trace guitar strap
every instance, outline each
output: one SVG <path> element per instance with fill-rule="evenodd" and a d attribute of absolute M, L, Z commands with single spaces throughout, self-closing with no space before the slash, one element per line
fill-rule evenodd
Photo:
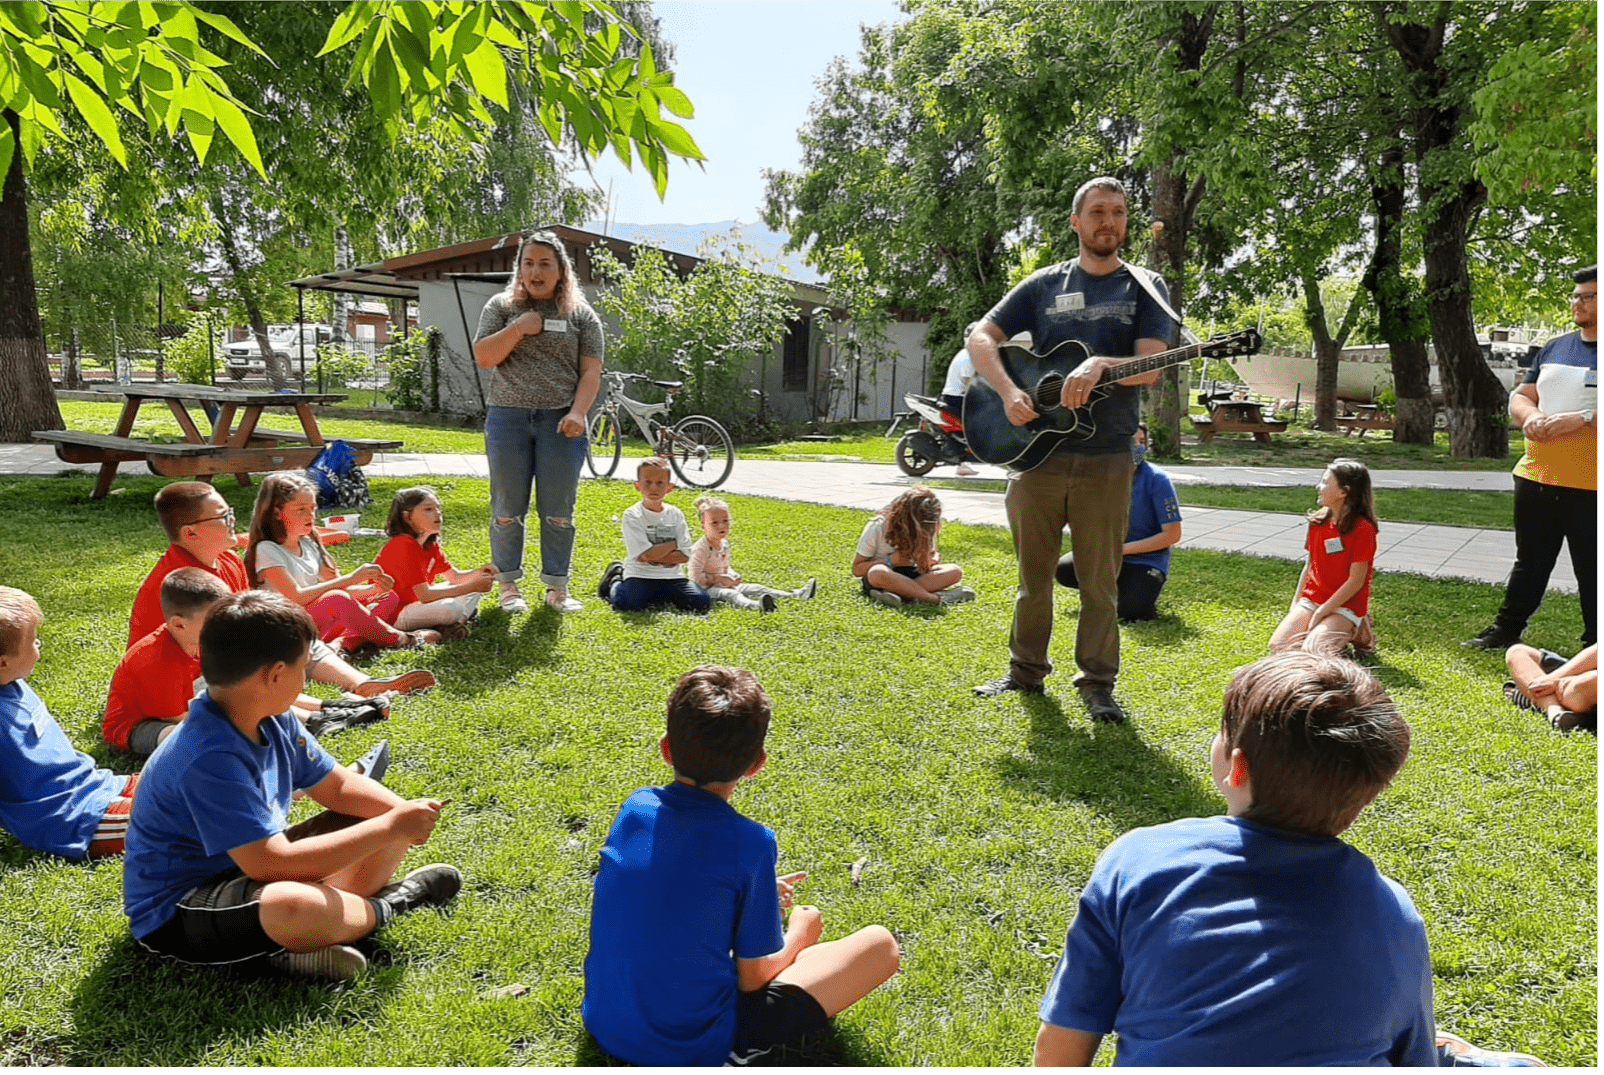
<path fill-rule="evenodd" d="M 1144 268 L 1129 262 L 1124 262 L 1131 274 L 1161 308 L 1179 327 L 1182 340 L 1189 344 L 1198 344 L 1202 342 L 1195 332 L 1185 325 L 1182 316 L 1178 315 L 1155 285 L 1152 278 L 1154 275 Z"/>

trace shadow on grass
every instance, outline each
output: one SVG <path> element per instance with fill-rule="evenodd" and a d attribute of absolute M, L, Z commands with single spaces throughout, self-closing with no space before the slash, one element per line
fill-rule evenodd
<path fill-rule="evenodd" d="M 376 965 L 353 987 L 287 977 L 269 970 L 260 959 L 237 969 L 190 968 L 150 955 L 126 934 L 106 951 L 75 990 L 71 1003 L 75 1035 L 67 1042 L 65 1064 L 130 1064 L 184 1066 L 201 1064 L 220 1041 L 258 1041 L 283 1028 L 293 1028 L 321 1019 L 335 1019 L 341 1026 L 367 1025 L 379 1017 L 403 971 Z"/>
<path fill-rule="evenodd" d="M 877 1067 L 892 1066 L 895 1062 L 871 1045 L 850 1028 L 832 1028 L 824 1032 L 806 1036 L 793 1044 L 779 1047 L 759 1058 L 747 1061 L 743 1067 Z M 626 1067 L 637 1066 L 605 1054 L 588 1031 L 583 1034 L 574 1058 L 577 1067 Z"/>
<path fill-rule="evenodd" d="M 430 668 L 453 694 L 476 697 L 507 686 L 510 669 L 549 667 L 557 663 L 561 637 L 561 613 L 541 606 L 520 617 L 514 617 L 499 609 L 488 609 L 480 615 L 469 639 L 429 650 L 429 659 L 410 666 Z"/>
<path fill-rule="evenodd" d="M 1098 812 L 1118 831 L 1170 821 L 1182 816 L 1208 816 L 1222 812 L 1223 804 L 1201 781 L 1204 767 L 1201 755 L 1196 765 L 1185 765 L 1145 742 L 1132 724 L 1091 724 L 1077 701 L 1069 714 L 1052 694 L 1021 697 L 1028 718 L 1027 739 L 1029 757 L 1007 755 L 992 762 L 1007 789 L 1019 794 L 1084 803 Z"/>

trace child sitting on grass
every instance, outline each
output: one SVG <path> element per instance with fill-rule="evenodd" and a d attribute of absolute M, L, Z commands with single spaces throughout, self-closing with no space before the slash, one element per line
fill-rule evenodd
<path fill-rule="evenodd" d="M 134 937 L 149 951 L 192 964 L 225 965 L 266 957 L 274 967 L 315 977 L 347 978 L 365 968 L 366 958 L 349 943 L 365 937 L 401 912 L 446 902 L 460 890 L 461 874 L 451 865 L 431 865 L 413 871 L 396 884 L 389 881 L 410 848 L 428 841 L 443 803 L 435 799 L 403 800 L 374 780 L 339 766 L 288 711 L 302 687 L 315 625 L 306 612 L 276 593 L 256 591 L 224 597 L 208 612 L 200 635 L 200 661 L 209 688 L 191 703 L 189 714 L 146 764 L 129 826 L 123 900 Z M 286 825 L 293 794 L 299 788 L 327 810 L 295 825 Z"/>
<path fill-rule="evenodd" d="M 385 529 L 390 539 L 377 556 L 377 565 L 393 579 L 393 589 L 372 607 L 376 616 L 403 631 L 437 627 L 446 637 L 465 638 L 470 622 L 478 615 L 478 595 L 489 592 L 498 570 L 488 563 L 472 571 L 458 571 L 445 556 L 441 544 L 443 515 L 437 493 L 427 485 L 398 490 L 393 499 Z"/>
<path fill-rule="evenodd" d="M 626 548 L 626 560 L 612 562 L 604 571 L 597 594 L 617 611 L 642 611 L 655 606 L 668 606 L 684 611 L 706 613 L 712 604 L 707 592 L 684 576 L 683 565 L 688 562 L 692 546 L 687 523 L 682 511 L 664 500 L 673 489 L 668 462 L 660 457 L 648 457 L 638 464 L 635 486 L 642 499 L 625 510 L 620 525 Z"/>
<path fill-rule="evenodd" d="M 38 603 L 22 590 L 0 585 L 0 826 L 32 849 L 73 859 L 121 854 L 133 796 L 140 777 L 118 775 L 97 767 L 91 758 L 73 748 L 62 729 L 26 680 L 39 659 L 41 647 L 36 633 L 45 619 Z"/>
<path fill-rule="evenodd" d="M 1410 729 L 1387 693 L 1365 669 L 1346 661 L 1293 650 L 1238 669 L 1225 693 L 1223 716 L 1208 753 L 1211 775 L 1228 808 L 1225 817 L 1189 818 L 1126 833 L 1103 851 L 1085 888 L 1041 1009 L 1036 1064 L 1089 1066 L 1105 1033 L 1117 1032 L 1119 1066 L 1436 1066 L 1439 1062 L 1499 1066 L 1506 1060 L 1434 1031 L 1432 972 L 1424 924 L 1406 892 L 1339 836 L 1400 770 L 1410 750 Z"/>
<path fill-rule="evenodd" d="M 235 513 L 226 500 L 209 484 L 197 481 L 168 483 L 153 498 L 158 519 L 171 543 L 140 586 L 131 611 L 129 647 L 161 627 L 165 619 L 160 606 L 159 591 L 165 576 L 178 568 L 195 567 L 221 578 L 232 592 L 243 592 L 252 586 L 244 564 L 233 550 L 236 544 Z M 320 639 L 313 643 L 310 676 L 318 682 L 330 684 L 359 697 L 374 697 L 382 693 L 408 694 L 425 692 L 436 685 L 436 677 L 429 670 L 415 669 L 389 677 L 373 678 L 351 666 Z"/>
<path fill-rule="evenodd" d="M 160 585 L 160 597 L 165 623 L 137 642 L 122 657 L 112 677 L 107 705 L 102 722 L 103 737 L 111 745 L 143 759 L 153 753 L 157 745 L 173 732 L 188 711 L 196 680 L 201 676 L 198 657 L 200 628 L 210 606 L 231 592 L 226 582 L 201 568 L 187 567 L 170 572 Z"/>
<path fill-rule="evenodd" d="M 1545 715 L 1556 730 L 1570 731 L 1578 728 L 1596 733 L 1597 675 L 1597 645 L 1589 646 L 1568 660 L 1555 653 L 1518 643 L 1506 650 L 1506 661 L 1513 679 L 1504 685 L 1504 694 L 1516 705 Z"/>
<path fill-rule="evenodd" d="M 1305 545 L 1308 555 L 1290 608 L 1268 643 L 1272 654 L 1296 648 L 1327 656 L 1340 656 L 1350 644 L 1363 651 L 1374 650 L 1375 640 L 1369 624 L 1369 603 L 1377 544 L 1378 525 L 1370 476 L 1364 464 L 1348 459 L 1337 459 L 1327 468 L 1317 486 L 1318 508 L 1310 513 Z"/>
<path fill-rule="evenodd" d="M 817 582 L 812 577 L 800 588 L 790 591 L 776 589 L 759 583 L 743 581 L 742 576 L 732 568 L 728 537 L 731 527 L 731 517 L 728 503 L 720 497 L 703 495 L 694 502 L 703 536 L 695 543 L 690 554 L 688 571 L 691 581 L 706 590 L 712 599 L 722 601 L 736 608 L 775 611 L 777 597 L 811 599 L 816 592 Z"/>
<path fill-rule="evenodd" d="M 607 837 L 595 882 L 582 1014 L 584 1023 L 605 1053 L 640 1066 L 745 1064 L 827 1027 L 829 1020 L 891 977 L 901 962 L 897 942 L 884 927 L 868 926 L 840 940 L 821 943 L 822 923 L 816 907 L 795 907 L 786 926 L 781 918 L 799 874 L 777 879 L 777 847 L 772 830 L 739 814 L 728 802 L 741 781 L 764 766 L 771 704 L 754 675 L 744 670 L 705 666 L 684 674 L 669 699 L 661 756 L 675 770 L 672 784 L 635 791 L 624 803 Z"/>
<path fill-rule="evenodd" d="M 323 640 L 340 645 L 349 654 L 363 645 L 418 648 L 441 641 L 440 633 L 432 630 L 402 632 L 375 616 L 367 605 L 392 590 L 394 581 L 376 564 L 365 564 L 343 576 L 315 533 L 316 489 L 303 475 L 281 471 L 265 477 L 259 490 L 254 507 L 245 564 L 254 585 L 273 590 L 309 611 Z"/>
<path fill-rule="evenodd" d="M 963 576 L 960 566 L 942 563 L 938 548 L 943 506 L 928 486 L 914 485 L 870 519 L 859 538 L 851 573 L 862 580 L 863 595 L 890 607 L 899 607 L 905 603 L 949 604 L 973 600 L 974 590 L 957 585 Z"/>

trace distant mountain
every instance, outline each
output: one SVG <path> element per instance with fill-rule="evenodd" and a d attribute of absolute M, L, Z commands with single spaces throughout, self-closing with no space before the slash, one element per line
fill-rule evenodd
<path fill-rule="evenodd" d="M 801 282 L 818 282 L 822 278 L 819 272 L 804 263 L 799 253 L 785 253 L 781 251 L 789 237 L 786 233 L 773 231 L 760 222 L 739 223 L 733 219 L 719 222 L 700 224 L 656 224 L 640 225 L 615 222 L 604 231 L 614 237 L 664 248 L 678 253 L 697 254 L 705 240 L 729 236 L 732 229 L 739 227 L 741 241 L 786 268 L 788 277 Z M 591 220 L 580 225 L 585 231 L 604 232 L 602 221 Z"/>

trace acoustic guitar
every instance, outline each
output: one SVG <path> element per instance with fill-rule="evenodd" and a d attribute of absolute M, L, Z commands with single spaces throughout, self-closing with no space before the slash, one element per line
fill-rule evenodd
<path fill-rule="evenodd" d="M 998 346 L 1002 364 L 1010 379 L 1026 391 L 1039 417 L 1018 427 L 1009 421 L 1003 399 L 983 377 L 976 377 L 966 389 L 962 410 L 963 427 L 971 450 L 982 461 L 1023 471 L 1039 465 L 1063 440 L 1086 440 L 1096 433 L 1092 411 L 1093 405 L 1110 394 L 1113 382 L 1198 358 L 1224 358 L 1255 353 L 1263 344 L 1257 329 L 1243 329 L 1197 343 L 1121 362 L 1105 370 L 1084 406 L 1072 409 L 1062 406 L 1061 395 L 1065 377 L 1091 355 L 1082 342 L 1066 340 L 1044 356 L 1008 342 Z"/>

